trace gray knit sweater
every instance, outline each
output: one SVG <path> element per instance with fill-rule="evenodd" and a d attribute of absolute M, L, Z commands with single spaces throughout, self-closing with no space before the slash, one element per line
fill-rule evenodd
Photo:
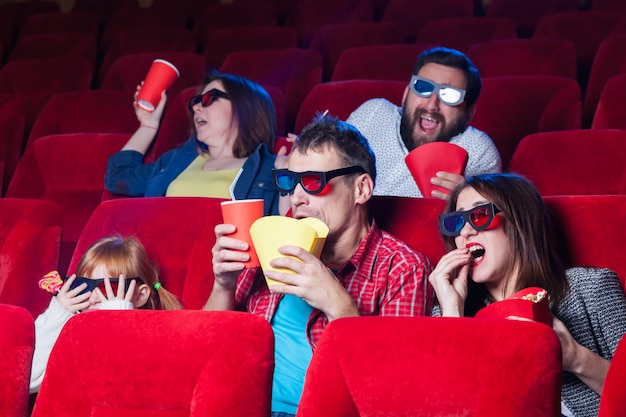
<path fill-rule="evenodd" d="M 580 344 L 610 361 L 622 337 L 626 332 L 626 296 L 616 273 L 608 269 L 585 267 L 569 268 L 566 272 L 569 285 L 569 291 L 560 304 L 554 311 L 555 316 L 559 318 L 567 327 L 574 339 Z M 599 406 L 600 396 L 574 375 L 565 371 L 563 376 L 562 399 L 576 417 L 597 417 Z M 441 310 L 436 304 L 432 311 L 432 316 L 441 316 Z"/>

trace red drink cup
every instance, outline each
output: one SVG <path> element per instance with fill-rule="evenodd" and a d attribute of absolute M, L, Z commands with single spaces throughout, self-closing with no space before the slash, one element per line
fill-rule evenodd
<path fill-rule="evenodd" d="M 180 74 L 177 68 L 169 62 L 161 59 L 155 59 L 150 68 L 138 95 L 137 100 L 139 107 L 151 112 L 158 104 L 161 98 L 161 93 L 169 88 L 172 84 L 179 76 Z"/>

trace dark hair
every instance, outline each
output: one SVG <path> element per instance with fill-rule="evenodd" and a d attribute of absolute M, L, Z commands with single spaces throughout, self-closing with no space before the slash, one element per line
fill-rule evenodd
<path fill-rule="evenodd" d="M 497 207 L 505 217 L 505 233 L 510 241 L 513 253 L 513 262 L 510 266 L 510 271 L 516 268 L 520 271 L 514 292 L 529 287 L 540 287 L 546 289 L 550 295 L 551 302 L 557 304 L 564 296 L 567 286 L 564 269 L 559 257 L 557 242 L 552 221 L 544 201 L 532 183 L 520 175 L 503 173 L 501 174 L 484 174 L 467 178 L 465 182 L 454 189 L 451 194 L 445 212 L 455 211 L 459 195 L 464 189 L 471 187 Z M 454 237 L 443 236 L 446 247 L 450 250 L 455 248 Z M 470 300 L 469 304 L 473 305 L 479 300 Z"/>
<path fill-rule="evenodd" d="M 243 158 L 249 156 L 259 144 L 264 143 L 268 145 L 270 152 L 273 151 L 276 135 L 276 118 L 275 109 L 271 98 L 265 89 L 260 85 L 246 78 L 237 75 L 222 73 L 211 69 L 207 74 L 203 82 L 197 90 L 200 95 L 208 84 L 214 81 L 220 81 L 223 85 L 231 103 L 233 115 L 232 123 L 238 127 L 238 133 L 233 145 L 233 153 L 236 158 Z"/>
<path fill-rule="evenodd" d="M 424 51 L 419 55 L 416 63 L 413 68 L 412 75 L 416 75 L 422 67 L 429 63 L 433 63 L 449 67 L 457 68 L 463 72 L 467 80 L 465 104 L 468 107 L 472 106 L 478 100 L 482 86 L 481 79 L 478 70 L 470 59 L 466 55 L 459 51 L 454 49 L 443 47 L 435 47 Z"/>
<path fill-rule="evenodd" d="M 355 165 L 362 167 L 375 183 L 376 174 L 375 155 L 366 138 L 352 125 L 333 117 L 323 116 L 318 116 L 309 124 L 305 126 L 297 140 L 293 146 L 292 152 L 297 151 L 305 155 L 309 150 L 320 151 L 326 148 L 331 148 L 340 158 L 346 167 Z"/>

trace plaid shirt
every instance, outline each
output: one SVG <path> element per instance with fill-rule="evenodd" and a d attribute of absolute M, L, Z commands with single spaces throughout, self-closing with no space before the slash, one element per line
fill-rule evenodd
<path fill-rule="evenodd" d="M 379 229 L 374 223 L 350 260 L 334 273 L 354 300 L 361 316 L 419 316 L 428 315 L 432 307 L 433 291 L 427 279 L 431 268 L 427 258 L 393 236 Z M 270 323 L 283 294 L 270 293 L 260 268 L 244 270 L 239 277 L 235 296 L 239 309 L 262 316 Z M 328 321 L 326 315 L 315 308 L 309 318 L 307 326 L 307 335 L 309 342 L 314 350 Z"/>

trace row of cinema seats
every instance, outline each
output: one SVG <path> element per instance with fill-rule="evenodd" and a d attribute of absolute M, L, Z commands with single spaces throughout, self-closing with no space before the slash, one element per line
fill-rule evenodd
<path fill-rule="evenodd" d="M 241 313 L 212 313 L 199 311 L 212 287 L 210 250 L 214 242 L 213 226 L 221 220 L 218 198 L 163 198 L 115 199 L 99 205 L 82 232 L 69 270 L 92 241 L 113 233 L 138 236 L 160 267 L 163 284 L 181 299 L 187 310 L 182 312 L 111 312 L 100 315 L 82 314 L 67 325 L 52 355 L 48 375 L 35 405 L 34 416 L 130 415 L 140 409 L 149 416 L 225 415 L 216 410 L 237 410 L 227 415 L 262 415 L 267 412 L 273 355 L 272 331 L 262 319 Z M 299 415 L 450 415 L 472 408 L 475 416 L 531 415 L 552 417 L 558 405 L 560 382 L 560 348 L 552 329 L 539 324 L 510 321 L 500 323 L 478 320 L 360 318 L 339 321 L 328 327 L 311 364 Z M 12 265 L 1 264 L 0 302 L 3 316 L 0 349 L 11 354 L 0 354 L 0 399 L 0 410 L 3 416 L 24 416 L 33 339 L 33 319 L 45 308 L 50 296 L 37 288 L 37 281 L 57 260 L 61 229 L 59 211 L 53 203 L 33 200 L 1 199 L 0 210 L 3 214 L 0 258 L 16 260 Z M 621 253 L 621 232 L 614 227 L 599 227 L 608 219 L 617 224 L 626 219 L 626 195 L 544 197 L 554 215 L 562 249 L 568 265 L 590 265 L 615 269 L 623 283 L 626 278 L 626 257 Z M 376 197 L 371 210 L 380 227 L 398 236 L 436 262 L 445 251 L 437 230 L 437 215 L 444 209 L 442 200 Z M 612 370 L 624 364 L 621 345 L 606 381 L 601 417 L 623 416 L 624 370 Z"/>

